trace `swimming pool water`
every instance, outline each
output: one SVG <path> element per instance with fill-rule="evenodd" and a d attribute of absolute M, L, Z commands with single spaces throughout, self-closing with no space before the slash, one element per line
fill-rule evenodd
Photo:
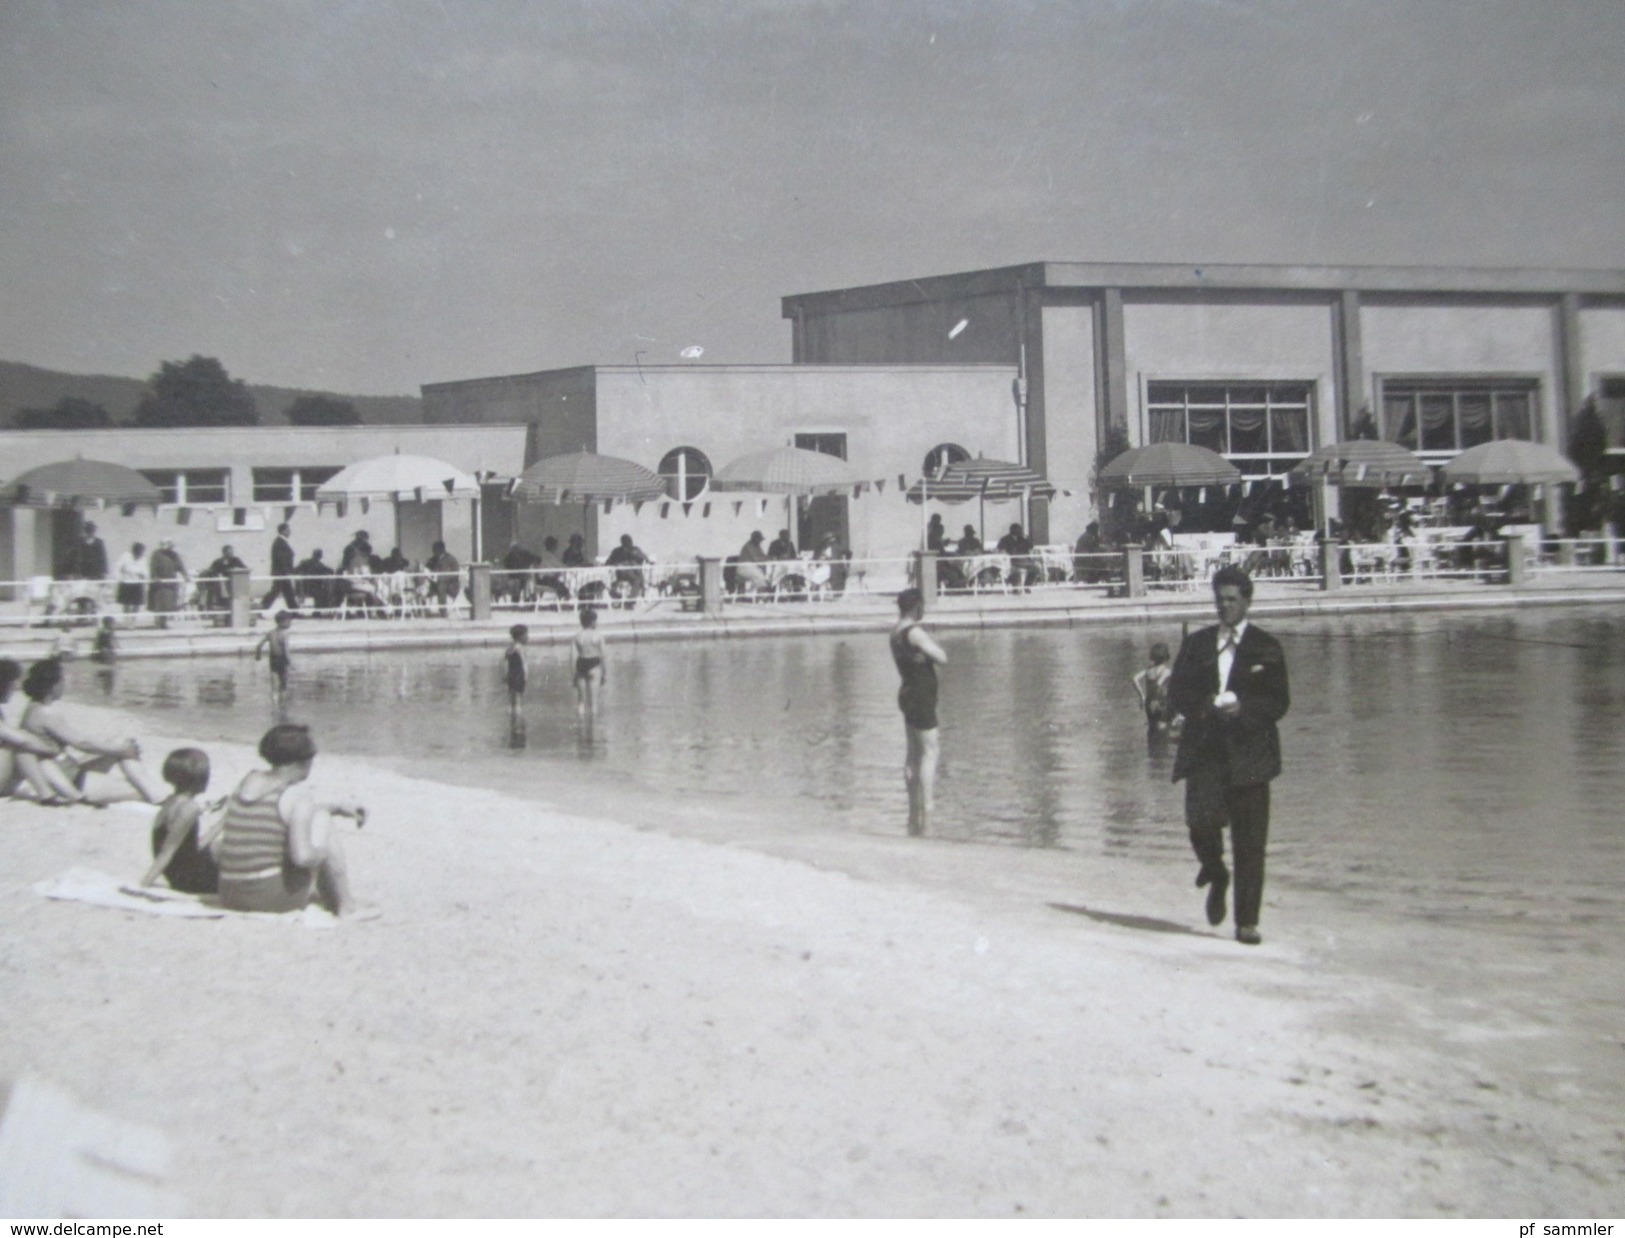
<path fill-rule="evenodd" d="M 1287 648 L 1294 704 L 1282 727 L 1287 773 L 1275 784 L 1270 878 L 1428 917 L 1625 924 L 1625 835 L 1618 818 L 1625 777 L 1617 751 L 1625 699 L 1625 620 L 1601 608 L 1471 614 L 1262 620 Z M 499 649 L 307 655 L 296 652 L 288 717 L 312 724 L 324 749 L 400 760 L 407 755 L 460 778 L 542 798 L 567 766 L 572 777 L 636 783 L 665 795 L 713 798 L 817 829 L 902 833 L 906 818 L 897 681 L 883 634 L 610 645 L 608 689 L 591 735 L 578 725 L 565 650 L 535 649 L 522 737 L 510 731 Z M 1171 750 L 1148 742 L 1130 681 L 1156 639 L 1177 648 L 1178 624 L 937 633 L 952 660 L 942 675 L 943 764 L 934 834 L 971 843 L 1083 849 L 1158 862 L 1187 858 L 1180 787 L 1170 784 Z M 75 666 L 73 692 L 139 710 L 163 711 L 172 730 L 253 742 L 273 719 L 263 664 L 238 659 L 124 663 L 110 674 Z"/>

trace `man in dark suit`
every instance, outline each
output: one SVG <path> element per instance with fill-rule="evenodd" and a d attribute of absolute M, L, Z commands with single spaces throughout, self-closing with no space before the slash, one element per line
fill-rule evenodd
<path fill-rule="evenodd" d="M 1234 864 L 1236 939 L 1251 946 L 1262 942 L 1258 929 L 1270 811 L 1270 781 L 1282 771 L 1277 723 L 1291 705 L 1284 651 L 1277 640 L 1246 620 L 1253 593 L 1253 580 L 1238 567 L 1224 566 L 1215 573 L 1212 583 L 1219 623 L 1193 633 L 1184 640 L 1167 687 L 1170 707 L 1186 719 L 1173 772 L 1174 781 L 1186 780 L 1186 820 L 1193 849 L 1201 865 L 1195 884 L 1209 887 L 1205 912 L 1214 926 L 1224 922 L 1231 872 L 1225 865 L 1223 828 L 1230 826 Z"/>
<path fill-rule="evenodd" d="M 298 611 L 298 602 L 291 578 L 295 573 L 295 555 L 289 539 L 291 530 L 289 524 L 283 523 L 278 526 L 270 551 L 270 572 L 273 579 L 272 587 L 261 601 L 261 609 L 268 608 L 276 597 L 281 596 L 287 608 L 293 611 Z"/>

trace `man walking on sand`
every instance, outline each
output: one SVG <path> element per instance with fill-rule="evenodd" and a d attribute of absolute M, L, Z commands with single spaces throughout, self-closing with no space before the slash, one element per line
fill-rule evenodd
<path fill-rule="evenodd" d="M 1254 589 L 1252 579 L 1239 568 L 1227 565 L 1215 572 L 1212 582 L 1219 623 L 1191 634 L 1183 642 L 1167 687 L 1170 708 L 1186 718 L 1172 777 L 1186 782 L 1185 815 L 1191 843 L 1201 866 L 1195 884 L 1208 887 L 1206 912 L 1210 925 L 1223 923 L 1232 873 L 1225 866 L 1223 827 L 1230 826 L 1234 866 L 1236 939 L 1247 945 L 1260 945 L 1259 921 L 1270 810 L 1270 781 L 1282 771 L 1277 721 L 1289 711 L 1290 699 L 1284 651 L 1277 640 L 1246 620 Z"/>

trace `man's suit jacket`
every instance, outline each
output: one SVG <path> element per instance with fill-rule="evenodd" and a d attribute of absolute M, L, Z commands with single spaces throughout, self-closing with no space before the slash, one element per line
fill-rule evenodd
<path fill-rule="evenodd" d="M 1168 694 L 1171 707 L 1186 718 L 1172 775 L 1176 782 L 1198 767 L 1224 768 L 1229 785 L 1242 786 L 1268 782 L 1281 772 L 1281 753 L 1277 723 L 1291 705 L 1283 648 L 1276 639 L 1249 621 L 1239 643 L 1226 687 L 1236 693 L 1241 711 L 1229 719 L 1216 711 L 1212 702 L 1218 690 L 1218 624 L 1200 629 L 1184 640 L 1169 681 Z"/>
<path fill-rule="evenodd" d="M 271 575 L 276 576 L 288 576 L 294 574 L 295 562 L 294 551 L 287 539 L 279 535 L 274 540 L 271 547 Z"/>

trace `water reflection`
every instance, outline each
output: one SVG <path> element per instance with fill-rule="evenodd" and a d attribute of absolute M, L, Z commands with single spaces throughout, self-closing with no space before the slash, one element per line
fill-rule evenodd
<path fill-rule="evenodd" d="M 1625 847 L 1615 808 L 1625 783 L 1617 756 L 1616 723 L 1625 704 L 1625 621 L 1601 610 L 1269 621 L 1288 651 L 1294 707 L 1282 726 L 1287 771 L 1274 788 L 1270 879 L 1336 891 L 1354 899 L 1445 918 L 1493 913 L 1539 917 L 1604 914 L 1624 921 Z M 332 750 L 455 761 L 459 776 L 543 797 L 559 761 L 585 766 L 582 774 L 638 783 L 672 797 L 719 797 L 810 828 L 901 834 L 906 818 L 896 677 L 881 635 L 611 647 L 611 681 L 596 715 L 579 716 L 564 659 L 538 666 L 518 731 L 501 729 L 508 701 L 489 650 L 302 655 L 285 706 Z M 1177 624 L 1118 629 L 939 633 L 951 660 L 941 677 L 942 757 L 933 833 L 949 839 L 1100 851 L 1161 861 L 1187 859 L 1179 786 L 1170 783 L 1172 745 L 1147 733 L 1131 680 L 1152 641 L 1179 642 Z M 197 733 L 256 742 L 267 717 L 242 663 L 125 663 L 110 689 L 119 703 L 181 714 Z"/>

